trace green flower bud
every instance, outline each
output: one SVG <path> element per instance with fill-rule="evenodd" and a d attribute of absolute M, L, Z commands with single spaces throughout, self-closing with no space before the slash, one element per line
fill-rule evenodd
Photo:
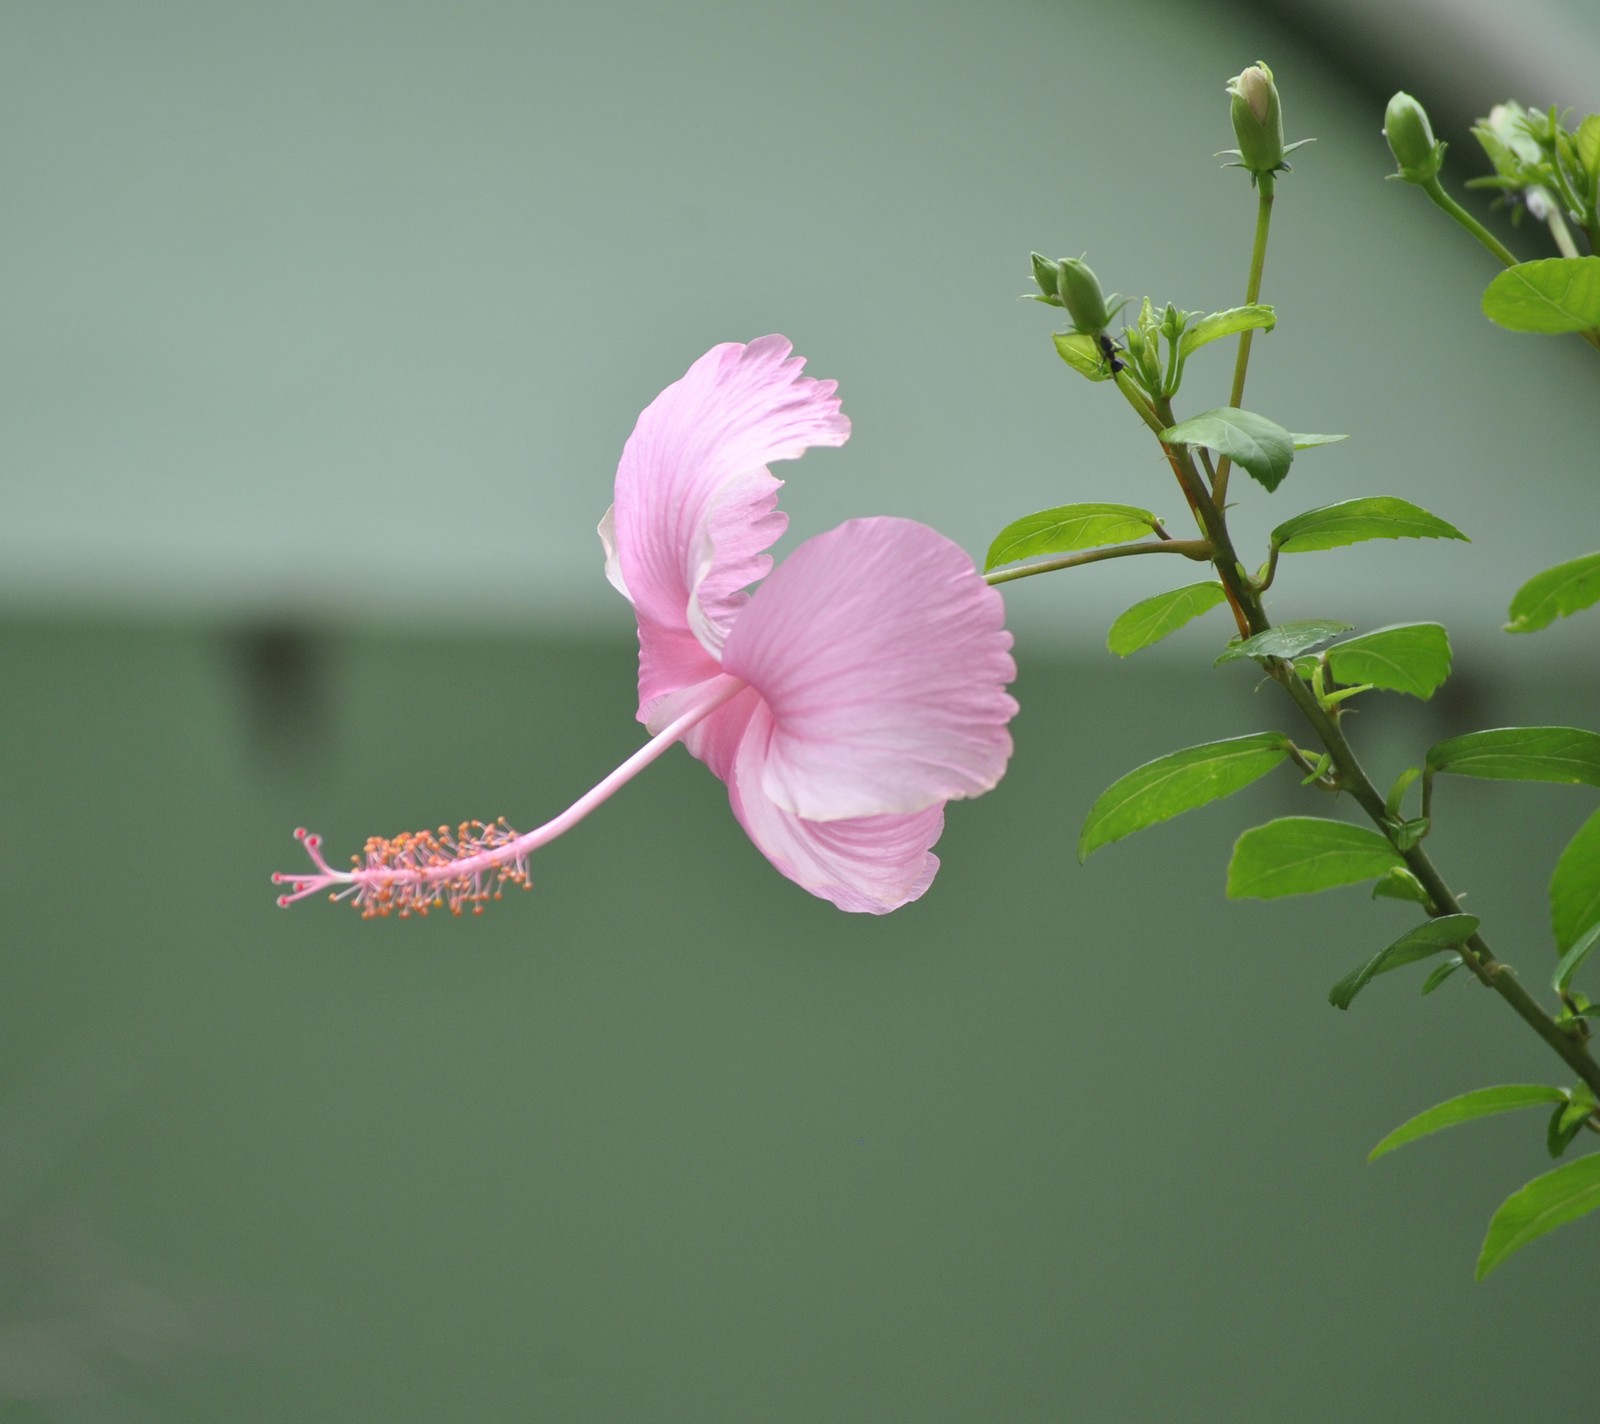
<path fill-rule="evenodd" d="M 1105 297 L 1096 276 L 1081 259 L 1068 258 L 1060 261 L 1058 271 L 1058 294 L 1078 331 L 1096 335 L 1104 331 L 1112 318 Z"/>
<path fill-rule="evenodd" d="M 1227 91 L 1231 98 L 1231 119 L 1239 145 L 1240 165 L 1256 176 L 1274 173 L 1285 167 L 1285 149 L 1279 97 L 1270 70 L 1263 61 L 1259 61 L 1228 82 Z"/>
<path fill-rule="evenodd" d="M 1059 280 L 1059 268 L 1057 263 L 1035 252 L 1030 254 L 1031 258 L 1033 278 L 1040 289 L 1041 296 L 1034 298 L 1059 307 L 1063 304 L 1058 294 Z"/>
<path fill-rule="evenodd" d="M 1433 181 L 1441 169 L 1445 145 L 1435 140 L 1427 113 L 1414 97 L 1402 91 L 1392 97 L 1386 109 L 1383 133 L 1400 169 L 1394 176 L 1414 184 L 1424 185 Z"/>

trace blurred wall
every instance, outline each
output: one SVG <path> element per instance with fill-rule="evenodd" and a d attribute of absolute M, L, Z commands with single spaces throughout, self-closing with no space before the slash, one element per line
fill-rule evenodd
<path fill-rule="evenodd" d="M 468 921 L 363 922 L 345 906 L 273 907 L 267 871 L 297 866 L 292 826 L 308 820 L 341 856 L 368 834 L 502 812 L 526 825 L 563 805 L 637 745 L 626 640 L 337 634 L 305 646 L 270 721 L 259 718 L 261 642 L 161 625 L 0 624 L 10 691 L 0 718 L 9 763 L 0 881 L 7 912 L 0 1108 L 0 1418 L 178 1421 L 773 1421 L 1215 1419 L 1504 1424 L 1549 1377 L 1551 1348 L 1586 1307 L 1593 1234 L 1578 1228 L 1529 1249 L 1480 1288 L 1470 1272 L 1487 1214 L 1543 1157 L 1538 1115 L 1473 1125 L 1366 1167 L 1363 1155 L 1384 1132 L 1431 1101 L 1494 1081 L 1553 1081 L 1542 1045 L 1461 976 L 1419 1001 L 1420 967 L 1384 978 L 1341 1015 L 1324 1000 L 1332 982 L 1412 923 L 1407 908 L 1349 889 L 1302 902 L 1223 903 L 1228 845 L 1253 817 L 1321 810 L 1284 770 L 1241 796 L 1075 863 L 1070 847 L 1084 809 L 1112 775 L 1184 742 L 1281 724 L 1245 674 L 1183 700 L 1147 669 L 1024 658 L 1015 763 L 996 792 L 950 811 L 940 876 L 923 901 L 885 918 L 845 916 L 781 879 L 742 836 L 713 777 L 675 753 L 533 862 L 535 889 Z M 1583 789 L 1466 783 L 1439 788 L 1439 855 L 1532 978 L 1551 963 L 1538 875 L 1591 804 Z M 1478 726 L 1542 711 L 1572 721 L 1594 707 L 1593 681 L 1579 687 L 1461 688 L 1468 706 L 1369 707 L 1361 727 L 1381 775 L 1456 715 Z M 1451 1322 L 1469 1321 L 1494 1350 L 1451 1350 Z"/>
<path fill-rule="evenodd" d="M 738 0 L 686 4 L 214 4 L 151 0 L 12 8 L 0 57 L 0 185 L 5 192 L 0 403 L 8 471 L 0 533 L 0 595 L 33 607 L 126 605 L 452 622 L 580 620 L 624 630 L 627 615 L 600 575 L 595 533 L 619 449 L 639 409 L 713 342 L 782 330 L 842 391 L 856 434 L 842 453 L 812 456 L 786 498 L 799 536 L 867 512 L 918 516 L 977 550 L 1011 517 L 1073 499 L 1120 499 L 1179 513 L 1144 432 L 1108 388 L 1089 388 L 1052 354 L 1053 311 L 1025 301 L 1028 250 L 1089 255 L 1108 287 L 1205 311 L 1241 301 L 1254 211 L 1247 180 L 1211 156 L 1231 143 L 1223 82 L 1260 54 L 1277 66 L 1291 137 L 1316 136 L 1282 187 L 1264 295 L 1281 307 L 1280 328 L 1258 346 L 1250 403 L 1292 429 L 1349 432 L 1349 443 L 1309 454 L 1275 498 L 1241 491 L 1247 548 L 1296 508 L 1389 491 L 1439 510 L 1485 547 L 1359 550 L 1340 561 L 1307 560 L 1274 595 L 1280 616 L 1447 616 L 1461 637 L 1492 640 L 1510 591 L 1531 571 L 1591 546 L 1547 531 L 1600 525 L 1591 447 L 1563 416 L 1589 399 L 1584 350 L 1495 333 L 1476 311 L 1493 262 L 1389 173 L 1378 103 L 1261 15 L 1216 5 L 854 0 L 797 7 Z M 1108 566 L 1058 589 L 1015 591 L 1015 618 L 1036 639 L 1081 647 L 1149 584 L 1146 570 Z M 1224 401 L 1232 362 L 1220 347 L 1195 360 L 1183 409 Z"/>

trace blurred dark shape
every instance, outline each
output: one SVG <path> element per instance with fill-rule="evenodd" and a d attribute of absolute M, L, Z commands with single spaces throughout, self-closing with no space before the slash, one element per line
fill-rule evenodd
<path fill-rule="evenodd" d="M 234 667 L 239 691 L 244 737 L 249 753 L 264 770 L 280 773 L 291 763 L 320 762 L 328 752 L 330 733 L 327 643 L 325 637 L 301 625 L 285 622 L 269 622 L 225 633 L 228 657 Z"/>

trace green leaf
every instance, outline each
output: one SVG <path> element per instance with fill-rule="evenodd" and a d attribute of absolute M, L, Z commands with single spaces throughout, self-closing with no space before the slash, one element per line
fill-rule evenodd
<path fill-rule="evenodd" d="M 1428 896 L 1426 891 L 1413 873 L 1403 865 L 1391 869 L 1377 879 L 1372 890 L 1372 898 L 1388 898 L 1413 902 L 1426 906 L 1428 902 Z"/>
<path fill-rule="evenodd" d="M 1490 779 L 1528 780 L 1600 786 L 1600 735 L 1586 730 L 1561 727 L 1499 728 L 1467 734 L 1441 742 L 1430 749 L 1426 758 L 1430 771 Z"/>
<path fill-rule="evenodd" d="M 1578 126 L 1575 135 L 1575 144 L 1580 162 L 1592 181 L 1600 176 L 1600 114 L 1592 114 L 1585 117 Z"/>
<path fill-rule="evenodd" d="M 1253 304 L 1206 315 L 1182 335 L 1180 346 L 1180 356 L 1185 359 L 1195 350 L 1212 341 L 1249 330 L 1262 329 L 1270 330 L 1275 324 L 1275 311 L 1270 305 Z"/>
<path fill-rule="evenodd" d="M 1597 923 L 1580 937 L 1563 956 L 1559 963 L 1552 980 L 1552 986 L 1557 993 L 1565 993 L 1572 977 L 1600 941 L 1600 923 Z"/>
<path fill-rule="evenodd" d="M 1558 618 L 1580 611 L 1600 601 L 1600 551 L 1555 566 L 1536 575 L 1525 583 L 1512 598 L 1505 632 L 1526 633 L 1540 630 Z"/>
<path fill-rule="evenodd" d="M 1247 657 L 1262 658 L 1271 657 L 1292 658 L 1329 640 L 1341 632 L 1350 631 L 1353 625 L 1333 620 L 1305 620 L 1280 624 L 1250 638 L 1232 643 L 1215 661 L 1216 666 Z"/>
<path fill-rule="evenodd" d="M 1561 1157 L 1595 1110 L 1595 1097 L 1584 1082 L 1576 1085 L 1569 1102 L 1557 1106 L 1551 1116 L 1547 1129 L 1547 1149 L 1552 1159 Z"/>
<path fill-rule="evenodd" d="M 1270 491 L 1275 490 L 1289 470 L 1294 454 L 1293 438 L 1287 430 L 1262 416 L 1232 407 L 1223 406 L 1190 418 L 1161 432 L 1159 437 L 1164 443 L 1201 445 L 1229 458 L 1247 471 Z"/>
<path fill-rule="evenodd" d="M 1160 594 L 1137 603 L 1119 615 L 1110 628 L 1107 641 L 1110 651 L 1123 657 L 1161 640 L 1194 618 L 1225 601 L 1226 595 L 1221 583 L 1212 581 L 1192 584 Z"/>
<path fill-rule="evenodd" d="M 1157 522 L 1155 514 L 1137 507 L 1106 503 L 1081 503 L 1047 509 L 1019 518 L 1001 530 L 989 548 L 984 567 L 986 572 L 998 566 L 1027 558 L 1058 554 L 1140 538 L 1151 533 Z"/>
<path fill-rule="evenodd" d="M 1537 1178 L 1509 1197 L 1492 1218 L 1476 1269 L 1476 1278 L 1481 1280 L 1510 1255 L 1545 1234 L 1600 1207 L 1600 1152 L 1573 1160 Z"/>
<path fill-rule="evenodd" d="M 1330 992 L 1329 1003 L 1342 1010 L 1347 1009 L 1355 996 L 1374 977 L 1464 944 L 1477 930 L 1480 921 L 1473 915 L 1455 914 L 1430 920 L 1400 938 L 1339 981 Z"/>
<path fill-rule="evenodd" d="M 1109 380 L 1113 373 L 1097 339 L 1092 335 L 1075 331 L 1054 333 L 1053 340 L 1059 355 L 1072 368 L 1093 381 Z"/>
<path fill-rule="evenodd" d="M 1427 700 L 1446 679 L 1451 667 L 1451 650 L 1445 627 L 1434 622 L 1389 626 L 1336 645 L 1326 653 L 1334 676 L 1339 682 L 1349 684 L 1365 683 Z"/>
<path fill-rule="evenodd" d="M 1339 442 L 1349 438 L 1347 434 L 1321 434 L 1295 433 L 1290 436 L 1295 452 Z"/>
<path fill-rule="evenodd" d="M 1445 1128 L 1469 1121 L 1523 1108 L 1566 1102 L 1569 1095 L 1561 1089 L 1545 1085 L 1502 1085 L 1472 1091 L 1438 1104 L 1408 1120 L 1383 1138 L 1369 1153 L 1369 1163 L 1401 1146 Z"/>
<path fill-rule="evenodd" d="M 1228 870 L 1227 895 L 1231 898 L 1273 898 L 1321 891 L 1379 876 L 1403 862 L 1388 841 L 1372 830 L 1343 822 L 1311 817 L 1287 817 L 1247 831 L 1236 842 Z"/>
<path fill-rule="evenodd" d="M 1398 775 L 1389 792 L 1385 802 L 1386 810 L 1391 818 L 1400 819 L 1403 814 L 1403 803 L 1405 794 L 1413 783 L 1422 775 L 1422 769 L 1418 767 L 1408 767 Z"/>
<path fill-rule="evenodd" d="M 1467 541 L 1467 537 L 1454 526 L 1418 506 L 1396 497 L 1363 497 L 1303 512 L 1279 525 L 1271 534 L 1271 543 L 1283 553 L 1319 551 L 1372 539 L 1425 538 L 1447 538 Z"/>
<path fill-rule="evenodd" d="M 1261 777 L 1288 757 L 1291 743 L 1282 733 L 1260 733 L 1191 747 L 1148 762 L 1118 780 L 1099 797 L 1087 816 L 1078 844 L 1078 859 L 1083 862 L 1098 847 L 1233 793 Z"/>
<path fill-rule="evenodd" d="M 1512 331 L 1555 334 L 1586 330 L 1600 326 L 1600 255 L 1575 257 L 1556 257 L 1524 262 L 1503 270 L 1489 283 L 1482 300 L 1483 311 L 1490 320 Z"/>
<path fill-rule="evenodd" d="M 1454 972 L 1462 967 L 1465 961 L 1458 955 L 1453 955 L 1447 961 L 1432 971 L 1424 982 L 1420 991 L 1423 996 L 1430 994 L 1449 978 Z"/>
<path fill-rule="evenodd" d="M 1431 819 L 1423 817 L 1404 821 L 1393 829 L 1393 843 L 1398 851 L 1405 852 L 1411 850 L 1429 833 Z"/>
<path fill-rule="evenodd" d="M 1548 1155 L 1553 1159 L 1560 1159 L 1582 1125 L 1582 1117 L 1570 1127 L 1565 1123 L 1570 1104 L 1556 1106 L 1547 1122 L 1546 1141 Z"/>
<path fill-rule="evenodd" d="M 1588 818 L 1561 853 L 1551 878 L 1549 893 L 1552 927 L 1558 953 L 1565 953 L 1590 926 L 1600 922 L 1600 810 Z"/>

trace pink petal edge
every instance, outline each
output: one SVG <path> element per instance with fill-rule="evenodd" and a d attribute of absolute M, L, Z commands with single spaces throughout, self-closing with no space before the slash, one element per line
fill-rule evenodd
<path fill-rule="evenodd" d="M 811 893 L 848 912 L 885 914 L 919 898 L 930 886 L 940 862 L 930 849 L 943 831 L 943 802 L 909 815 L 880 815 L 823 822 L 806 821 L 772 802 L 763 792 L 763 769 L 773 726 L 770 710 L 758 702 L 738 749 L 737 764 L 729 781 L 730 805 L 741 826 L 776 869 Z"/>
<path fill-rule="evenodd" d="M 618 466 L 614 505 L 600 525 L 609 578 L 635 605 L 640 631 L 640 720 L 656 726 L 655 704 L 664 696 L 713 675 L 728 631 L 748 596 L 744 591 L 772 567 L 768 549 L 784 530 L 787 518 L 775 508 L 780 482 L 765 468 L 770 461 L 795 458 L 814 445 L 841 445 L 849 436 L 849 422 L 840 412 L 834 382 L 802 377 L 803 358 L 792 357 L 788 340 L 775 334 L 744 345 L 729 343 L 712 348 L 642 413 Z"/>

